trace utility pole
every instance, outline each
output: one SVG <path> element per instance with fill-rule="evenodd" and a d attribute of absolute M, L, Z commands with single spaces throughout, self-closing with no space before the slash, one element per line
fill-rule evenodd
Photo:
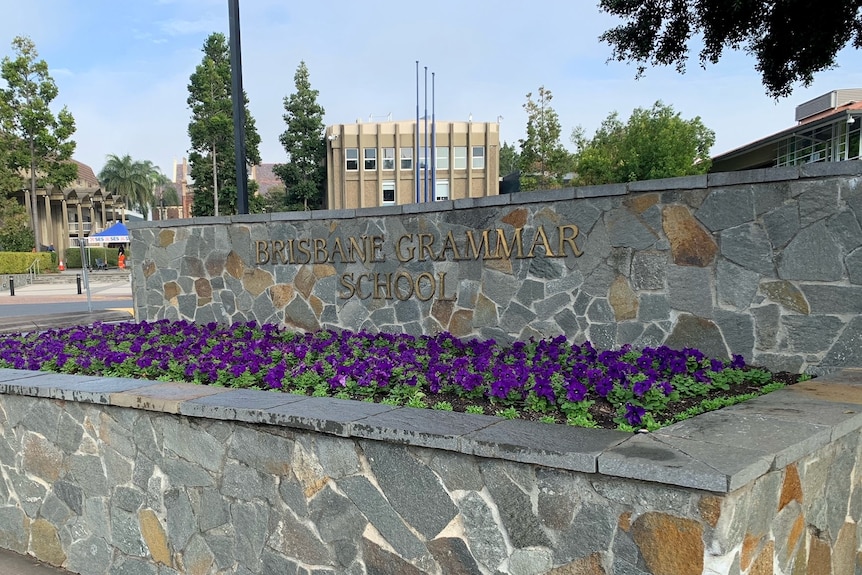
<path fill-rule="evenodd" d="M 235 158 L 237 189 L 237 214 L 249 214 L 249 206 L 247 180 L 246 151 L 245 140 L 244 95 L 242 83 L 239 0 L 228 0 L 229 4 L 230 44 L 230 54 L 232 85 L 232 94 L 235 146 Z"/>

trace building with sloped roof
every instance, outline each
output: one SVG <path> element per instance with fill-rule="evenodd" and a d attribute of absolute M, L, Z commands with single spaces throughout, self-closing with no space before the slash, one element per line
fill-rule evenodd
<path fill-rule="evenodd" d="M 91 167 L 76 160 L 71 160 L 77 167 L 76 177 L 63 188 L 37 189 L 37 220 L 35 224 L 40 226 L 41 237 L 44 244 L 40 249 L 53 245 L 62 259 L 65 249 L 74 246 L 91 234 L 96 233 L 119 221 L 126 221 L 126 206 L 122 197 L 104 191 Z M 30 212 L 30 190 L 22 189 L 15 194 L 16 199 Z"/>
<path fill-rule="evenodd" d="M 795 118 L 797 125 L 712 158 L 711 172 L 723 172 L 772 167 L 795 166 L 809 163 L 854 160 L 862 158 L 862 89 L 838 89 L 796 106 Z"/>

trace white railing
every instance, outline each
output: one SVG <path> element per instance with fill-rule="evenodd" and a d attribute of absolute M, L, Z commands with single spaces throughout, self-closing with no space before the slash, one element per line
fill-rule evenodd
<path fill-rule="evenodd" d="M 37 259 L 32 262 L 28 268 L 27 273 L 28 280 L 27 281 L 28 284 L 33 284 L 35 280 L 35 276 L 41 273 L 40 268 L 40 261 L 41 260 Z"/>

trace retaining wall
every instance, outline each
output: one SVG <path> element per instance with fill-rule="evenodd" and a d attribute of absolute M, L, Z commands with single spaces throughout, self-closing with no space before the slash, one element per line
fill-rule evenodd
<path fill-rule="evenodd" d="M 743 355 L 747 361 L 775 370 L 824 372 L 839 367 L 862 365 L 862 162 L 842 162 L 611 185 L 369 209 L 272 214 L 130 223 L 135 265 L 131 274 L 137 319 L 186 318 L 200 323 L 256 320 L 308 331 L 328 327 L 423 334 L 446 330 L 457 336 L 508 341 L 564 334 L 577 343 L 587 339 L 600 349 L 631 343 L 637 346 L 694 346 L 713 356 Z"/>
<path fill-rule="evenodd" d="M 845 370 L 647 434 L 630 434 L 287 394 L 113 378 L 108 379 L 1 369 L 0 378 L 0 545 L 82 574 L 316 574 L 508 574 L 521 575 L 852 574 L 862 568 L 862 370 Z"/>

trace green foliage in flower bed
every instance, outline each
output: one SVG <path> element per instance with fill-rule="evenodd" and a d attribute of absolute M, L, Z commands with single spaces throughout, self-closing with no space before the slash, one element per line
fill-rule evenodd
<path fill-rule="evenodd" d="M 728 361 L 708 358 L 696 349 L 674 350 L 664 347 L 636 350 L 627 345 L 619 350 L 598 352 L 589 342 L 574 345 L 563 337 L 503 345 L 494 341 L 460 340 L 448 334 L 417 337 L 401 334 L 336 331 L 302 334 L 252 322 L 226 326 L 213 323 L 203 326 L 187 322 L 162 320 L 155 322 L 108 324 L 0 336 L 0 367 L 104 376 L 129 377 L 277 391 L 317 396 L 380 402 L 390 405 L 460 411 L 590 427 L 614 427 L 625 430 L 652 429 L 782 387 L 767 371 L 747 367 L 739 355 Z"/>

